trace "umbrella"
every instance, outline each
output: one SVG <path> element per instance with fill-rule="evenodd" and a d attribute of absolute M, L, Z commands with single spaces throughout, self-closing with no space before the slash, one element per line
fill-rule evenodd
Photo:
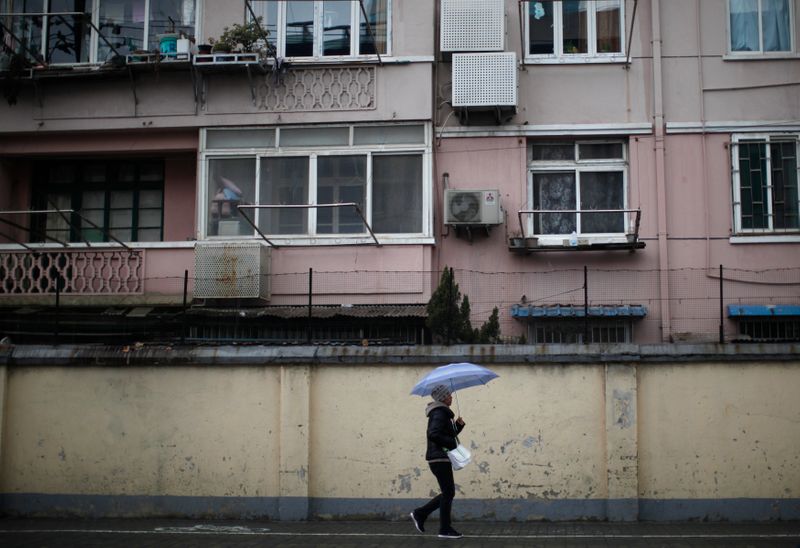
<path fill-rule="evenodd" d="M 484 367 L 470 363 L 464 362 L 462 363 L 454 363 L 438 367 L 422 378 L 414 387 L 411 392 L 412 395 L 426 396 L 431 394 L 432 390 L 438 385 L 445 385 L 454 393 L 458 390 L 487 383 L 499 375 Z M 457 406 L 458 401 L 456 396 Z"/>

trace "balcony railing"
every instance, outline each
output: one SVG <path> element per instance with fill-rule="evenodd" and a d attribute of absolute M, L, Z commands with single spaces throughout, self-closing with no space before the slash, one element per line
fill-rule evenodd
<path fill-rule="evenodd" d="M 0 296 L 16 296 L 53 294 L 57 293 L 88 296 L 99 295 L 140 295 L 144 293 L 144 250 L 115 249 L 111 250 L 58 249 L 59 250 L 0 251 Z"/>
<path fill-rule="evenodd" d="M 641 209 L 605 209 L 563 210 L 525 209 L 518 211 L 519 237 L 511 237 L 508 248 L 512 251 L 556 251 L 568 249 L 585 250 L 596 250 L 625 249 L 631 251 L 645 247 L 645 243 L 639 239 L 639 233 L 641 218 Z M 572 234 L 567 234 L 552 232 L 544 232 L 541 227 L 554 218 L 563 218 L 563 216 L 571 216 L 575 230 Z M 590 219 L 595 220 L 595 229 L 604 223 L 597 221 L 597 215 L 604 215 L 605 227 L 609 228 L 601 234 L 593 231 L 588 233 L 580 228 Z M 532 218 L 532 222 L 522 218 Z"/>

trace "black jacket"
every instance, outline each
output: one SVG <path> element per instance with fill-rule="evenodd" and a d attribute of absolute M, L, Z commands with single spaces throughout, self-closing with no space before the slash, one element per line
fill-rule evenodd
<path fill-rule="evenodd" d="M 463 425 L 456 425 L 454 422 L 454 414 L 450 408 L 443 404 L 431 404 L 426 411 L 428 416 L 426 461 L 443 461 L 450 462 L 443 448 L 450 450 L 457 448 L 456 436 L 463 429 Z"/>

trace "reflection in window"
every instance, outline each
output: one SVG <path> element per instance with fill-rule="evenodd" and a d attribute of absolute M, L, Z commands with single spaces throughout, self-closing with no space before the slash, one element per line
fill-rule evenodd
<path fill-rule="evenodd" d="M 359 53 L 363 55 L 379 53 L 380 54 L 387 54 L 388 26 L 388 0 L 364 0 L 363 5 L 368 18 L 365 21 L 363 12 L 359 19 L 360 23 L 359 42 Z M 367 22 L 370 24 L 368 29 Z"/>
<path fill-rule="evenodd" d="M 152 51 L 159 50 L 159 35 L 166 33 L 176 33 L 190 36 L 194 36 L 195 8 L 195 0 L 150 0 L 150 6 L 148 49 Z"/>
<path fill-rule="evenodd" d="M 250 4 L 255 16 L 260 18 L 260 25 L 263 30 L 267 31 L 268 35 L 267 40 L 273 47 L 277 47 L 278 26 L 277 28 L 279 2 L 273 1 L 257 1 Z M 252 20 L 252 14 L 248 11 L 248 21 Z"/>
<path fill-rule="evenodd" d="M 144 48 L 145 0 L 104 0 L 100 2 L 98 29 L 120 55 L 127 55 Z M 110 46 L 103 40 L 98 40 L 98 62 L 104 62 L 110 59 L 114 54 Z"/>
<path fill-rule="evenodd" d="M 588 2 L 585 0 L 563 0 L 563 52 L 566 54 L 579 54 L 588 52 L 588 35 L 587 14 Z"/>
<path fill-rule="evenodd" d="M 380 233 L 420 233 L 422 229 L 422 155 L 380 155 L 373 157 L 372 177 L 373 181 L 373 231 Z"/>
<path fill-rule="evenodd" d="M 294 0 L 286 2 L 286 26 L 285 30 L 286 38 L 286 57 L 303 56 L 313 56 L 314 32 L 314 2 Z"/>
<path fill-rule="evenodd" d="M 351 4 L 347 2 L 335 1 L 325 1 L 323 4 L 323 55 L 350 55 L 350 50 Z"/>
<path fill-rule="evenodd" d="M 317 185 L 318 203 L 324 204 L 352 202 L 358 204 L 363 214 L 366 195 L 366 156 L 324 156 L 317 159 Z M 322 234 L 362 233 L 366 230 L 360 216 L 353 206 L 330 208 L 319 208 L 317 214 L 317 231 Z"/>
<path fill-rule="evenodd" d="M 209 214 L 209 235 L 229 236 L 248 235 L 254 234 L 253 227 L 242 217 L 236 206 L 246 204 L 252 204 L 255 196 L 255 163 L 248 158 L 221 159 L 217 158 L 209 160 L 209 189 L 213 189 L 209 194 L 208 210 Z"/>
<path fill-rule="evenodd" d="M 90 55 L 91 27 L 88 22 L 91 20 L 92 4 L 91 0 L 51 0 L 50 5 L 50 12 L 78 12 L 86 14 L 85 16 L 75 15 L 51 16 L 48 20 L 47 53 L 46 58 L 51 63 L 86 63 L 90 61 Z"/>
<path fill-rule="evenodd" d="M 261 159 L 259 204 L 298 205 L 308 203 L 309 177 L 309 161 L 307 157 L 271 157 Z M 259 210 L 259 230 L 266 234 L 305 234 L 308 230 L 308 209 L 278 208 L 264 208 Z"/>

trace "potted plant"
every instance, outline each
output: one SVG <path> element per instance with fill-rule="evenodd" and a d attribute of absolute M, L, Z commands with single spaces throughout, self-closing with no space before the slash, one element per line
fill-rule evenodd
<path fill-rule="evenodd" d="M 244 24 L 234 24 L 229 27 L 224 27 L 222 35 L 216 40 L 209 39 L 213 51 L 223 51 L 246 52 L 253 51 L 257 41 L 266 37 L 267 31 L 260 26 L 262 17 Z"/>

